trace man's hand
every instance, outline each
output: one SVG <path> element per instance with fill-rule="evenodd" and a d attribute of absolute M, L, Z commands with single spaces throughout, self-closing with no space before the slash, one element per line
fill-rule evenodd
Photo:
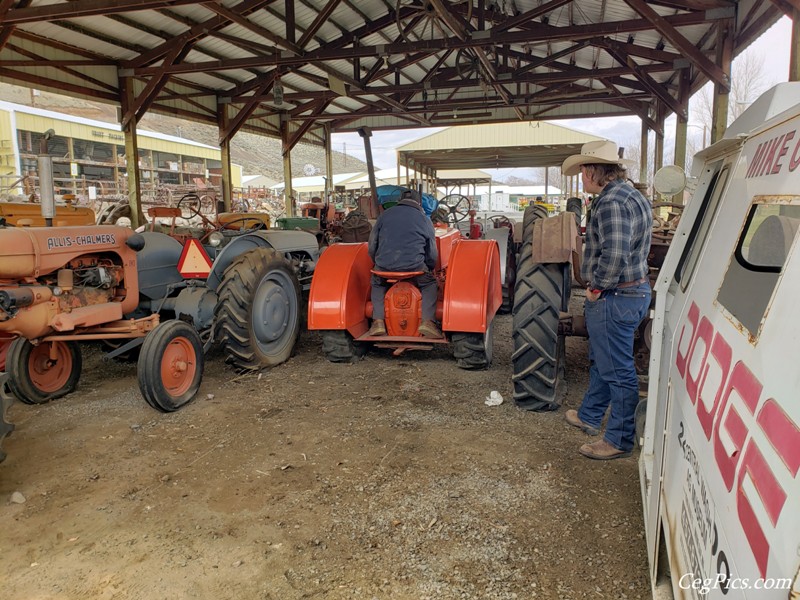
<path fill-rule="evenodd" d="M 587 289 L 586 293 L 586 297 L 590 302 L 594 302 L 598 300 L 600 297 L 602 293 L 603 292 L 599 290 L 595 290 Z"/>

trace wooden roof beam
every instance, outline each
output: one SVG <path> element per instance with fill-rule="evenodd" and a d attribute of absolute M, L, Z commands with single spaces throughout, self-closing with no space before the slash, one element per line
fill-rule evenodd
<path fill-rule="evenodd" d="M 771 2 L 781 10 L 786 16 L 793 17 L 794 12 L 800 12 L 800 0 L 771 0 Z"/>
<path fill-rule="evenodd" d="M 7 17 L 14 4 L 14 0 L 0 0 L 0 23 L 4 23 L 0 28 L 0 51 L 5 46 L 15 29 L 15 25 L 8 24 Z M 32 0 L 20 0 L 17 5 L 17 10 L 31 5 Z"/>
<path fill-rule="evenodd" d="M 123 129 L 127 128 L 132 121 L 138 122 L 153 103 L 168 81 L 168 76 L 164 73 L 163 68 L 180 61 L 187 55 L 191 48 L 191 45 L 184 36 L 179 36 L 173 49 L 164 59 L 162 66 L 162 72 L 152 76 L 141 93 L 131 102 L 127 103 L 126 110 L 121 119 L 121 125 Z"/>
<path fill-rule="evenodd" d="M 148 10 L 192 4 L 197 3 L 191 0 L 74 0 L 67 2 L 12 9 L 5 15 L 4 23 L 8 25 L 18 25 L 28 23 L 35 23 L 57 19 L 86 17 L 93 16 L 107 16 L 118 13 L 128 13 L 143 10 Z"/>
<path fill-rule="evenodd" d="M 172 39 L 154 48 L 141 53 L 137 58 L 125 63 L 125 68 L 138 68 L 158 60 L 172 49 Z M 227 18 L 219 15 L 197 24 L 184 33 L 189 39 L 194 40 L 208 34 L 212 30 L 219 29 L 229 25 L 231 21 Z M 277 0 L 244 0 L 229 10 L 234 14 L 242 16 L 253 12 Z M 214 3 L 203 4 L 210 9 L 212 4 L 218 6 Z"/>
<path fill-rule="evenodd" d="M 219 144 L 230 140 L 257 108 L 260 103 L 261 96 L 272 87 L 278 76 L 277 70 L 270 72 L 262 81 L 259 88 L 253 96 L 228 123 L 227 128 L 219 133 Z"/>
<path fill-rule="evenodd" d="M 325 6 L 321 9 L 312 23 L 309 27 L 303 34 L 297 44 L 300 48 L 304 48 L 307 43 L 311 40 L 321 27 L 330 17 L 330 16 L 339 4 L 340 4 L 341 0 L 329 0 Z"/>
<path fill-rule="evenodd" d="M 665 37 L 714 82 L 726 89 L 730 90 L 730 80 L 726 73 L 717 65 L 709 59 L 688 40 L 664 17 L 660 15 L 643 0 L 624 0 L 630 7 L 647 20 Z M 730 15 L 726 18 L 733 18 L 735 13 L 732 9 Z"/>
<path fill-rule="evenodd" d="M 609 40 L 606 47 L 606 52 L 621 64 L 630 67 L 636 77 L 652 94 L 660 99 L 677 115 L 684 119 L 687 118 L 686 109 L 681 103 L 672 96 L 667 89 L 641 70 L 632 58 L 619 49 L 613 41 Z"/>

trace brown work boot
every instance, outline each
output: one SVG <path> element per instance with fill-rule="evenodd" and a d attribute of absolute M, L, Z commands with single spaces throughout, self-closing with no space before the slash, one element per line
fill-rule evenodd
<path fill-rule="evenodd" d="M 371 327 L 367 333 L 367 335 L 373 337 L 384 336 L 388 333 L 385 326 L 385 321 L 382 319 L 374 319 L 372 323 Z"/>
<path fill-rule="evenodd" d="M 589 435 L 598 435 L 599 431 L 598 429 L 585 423 L 580 419 L 576 410 L 572 409 L 566 411 L 565 416 L 565 420 L 572 426 L 580 429 Z"/>
<path fill-rule="evenodd" d="M 424 320 L 418 328 L 418 332 L 424 337 L 429 338 L 442 338 L 443 336 L 442 332 L 434 322 L 430 320 Z"/>
<path fill-rule="evenodd" d="M 582 455 L 595 460 L 609 460 L 628 457 L 631 455 L 631 451 L 625 451 L 617 449 L 604 439 L 602 439 L 589 444 L 585 444 L 580 447 L 579 451 Z"/>

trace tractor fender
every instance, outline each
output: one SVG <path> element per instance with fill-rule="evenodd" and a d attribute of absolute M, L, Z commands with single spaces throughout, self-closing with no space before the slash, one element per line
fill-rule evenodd
<path fill-rule="evenodd" d="M 454 246 L 447 271 L 444 291 L 442 327 L 443 331 L 484 333 L 502 303 L 499 248 L 495 240 L 461 240 Z"/>
<path fill-rule="evenodd" d="M 347 330 L 356 338 L 367 332 L 366 306 L 371 290 L 370 273 L 373 263 L 369 256 L 367 243 L 355 243 L 351 244 L 335 244 L 329 247 L 322 253 L 312 279 L 308 307 L 308 330 Z"/>
<path fill-rule="evenodd" d="M 289 259 L 293 256 L 302 255 L 306 262 L 305 266 L 307 270 L 312 271 L 319 257 L 319 247 L 315 235 L 301 231 L 291 231 L 271 230 L 266 232 L 256 232 L 237 236 L 223 248 L 216 257 L 207 281 L 208 287 L 215 291 L 221 283 L 224 272 L 236 258 L 245 253 L 258 248 L 271 248 L 284 255 Z"/>
<path fill-rule="evenodd" d="M 183 281 L 183 277 L 179 273 L 177 267 L 183 248 L 180 242 L 165 234 L 154 232 L 143 232 L 144 246 L 136 255 L 139 291 L 141 295 L 151 300 L 156 300 L 166 297 L 170 285 Z"/>

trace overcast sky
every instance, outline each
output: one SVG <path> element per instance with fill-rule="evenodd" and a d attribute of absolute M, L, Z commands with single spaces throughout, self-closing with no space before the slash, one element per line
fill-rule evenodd
<path fill-rule="evenodd" d="M 746 50 L 764 57 L 764 69 L 771 84 L 788 81 L 788 76 L 792 22 L 788 17 L 784 17 Z M 619 145 L 623 145 L 632 139 L 638 139 L 641 132 L 641 120 L 637 117 L 629 116 L 609 118 L 560 120 L 552 121 L 556 124 L 586 132 L 615 141 Z M 375 168 L 394 168 L 396 164 L 396 148 L 412 141 L 439 131 L 443 128 L 428 128 L 390 131 L 374 131 L 371 140 Z M 333 150 L 344 152 L 365 161 L 363 140 L 355 133 L 340 133 L 332 135 Z M 487 169 L 495 178 L 504 179 L 509 176 L 529 177 L 532 169 Z M 668 131 L 674 131 L 674 115 L 665 125 Z M 696 132 L 690 127 L 690 135 Z M 700 135 L 699 129 L 695 134 Z"/>

